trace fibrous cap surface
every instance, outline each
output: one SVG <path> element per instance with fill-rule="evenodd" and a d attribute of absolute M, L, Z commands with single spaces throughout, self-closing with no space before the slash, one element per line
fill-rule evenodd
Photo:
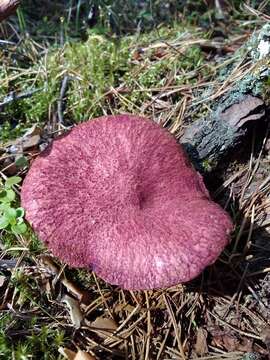
<path fill-rule="evenodd" d="M 23 184 L 21 196 L 27 219 L 52 252 L 71 266 L 92 268 L 97 274 L 110 283 L 129 289 L 144 289 L 163 288 L 191 280 L 199 274 L 208 265 L 214 262 L 227 243 L 232 226 L 231 221 L 226 213 L 210 199 L 201 177 L 190 164 L 181 147 L 169 133 L 151 121 L 140 117 L 128 115 L 100 117 L 77 126 L 67 135 L 55 140 L 51 146 L 35 160 Z"/>

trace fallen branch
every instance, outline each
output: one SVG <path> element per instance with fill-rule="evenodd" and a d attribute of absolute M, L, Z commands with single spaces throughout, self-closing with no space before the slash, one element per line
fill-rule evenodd
<path fill-rule="evenodd" d="M 27 98 L 29 98 L 34 95 L 34 94 L 43 90 L 43 89 L 38 88 L 36 89 L 30 90 L 25 92 L 15 93 L 17 92 L 12 92 L 4 98 L 2 102 L 0 102 L 0 110 L 2 110 L 4 106 L 8 105 L 13 102 L 19 100 Z"/>
<path fill-rule="evenodd" d="M 246 126 L 248 122 L 262 119 L 265 114 L 264 103 L 260 98 L 247 94 L 239 94 L 239 96 L 232 105 L 226 108 L 223 104 L 219 104 L 217 111 L 212 114 L 209 118 L 195 121 L 186 131 L 181 140 L 181 142 L 199 170 L 207 170 L 206 164 L 213 166 L 227 151 L 235 146 L 247 132 L 247 128 Z"/>
<path fill-rule="evenodd" d="M 241 141 L 241 138 L 247 133 L 247 124 L 264 118 L 265 112 L 265 106 L 263 99 L 264 84 L 270 76 L 270 66 L 269 62 L 270 44 L 270 25 L 266 24 L 258 33 L 253 35 L 249 41 L 243 46 L 235 56 L 236 62 L 234 67 L 230 64 L 227 70 L 227 77 L 224 78 L 222 86 L 213 94 L 205 93 L 199 103 L 206 103 L 212 110 L 209 116 L 195 121 L 186 130 L 180 140 L 193 162 L 196 168 L 202 172 L 212 170 L 226 153 Z M 231 84 L 229 80 L 234 78 L 235 79 Z"/>

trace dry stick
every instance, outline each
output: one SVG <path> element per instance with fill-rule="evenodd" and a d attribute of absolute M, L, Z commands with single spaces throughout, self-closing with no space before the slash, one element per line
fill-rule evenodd
<path fill-rule="evenodd" d="M 226 353 L 218 348 L 213 346 L 209 345 L 209 348 L 215 351 L 214 355 L 213 356 L 211 352 L 210 354 L 212 355 L 198 358 L 201 360 L 226 360 L 224 359 L 233 360 L 242 360 L 243 358 L 243 352 L 237 351 Z M 218 353 L 218 355 L 215 354 Z"/>
<path fill-rule="evenodd" d="M 247 277 L 251 277 L 263 274 L 270 272 L 270 267 L 266 268 L 262 270 L 257 271 L 247 274 Z"/>
<path fill-rule="evenodd" d="M 68 89 L 69 82 L 70 78 L 68 75 L 65 75 L 62 82 L 61 86 L 59 99 L 57 104 L 57 108 L 58 120 L 60 124 L 63 124 L 64 122 L 63 116 L 64 104 L 65 96 Z"/>
<path fill-rule="evenodd" d="M 90 348 L 90 350 L 97 348 L 98 349 L 102 349 L 112 354 L 115 354 L 116 351 L 106 347 L 101 344 L 103 343 L 97 343 L 96 341 L 89 337 L 85 335 L 81 332 L 82 337 L 87 340 L 89 345 L 88 345 Z M 85 347 L 85 342 L 83 344 Z"/>
<path fill-rule="evenodd" d="M 38 88 L 36 89 L 30 90 L 25 92 L 21 92 L 17 94 L 14 92 L 12 92 L 4 98 L 2 102 L 0 102 L 0 108 L 1 110 L 4 106 L 8 105 L 14 101 L 28 98 L 30 97 L 36 93 L 42 91 L 43 89 Z"/>
<path fill-rule="evenodd" d="M 136 329 L 137 325 L 138 324 L 144 319 L 146 314 L 144 312 L 136 321 L 132 323 L 128 329 L 124 330 L 120 333 L 118 334 L 119 338 L 120 336 L 124 339 L 128 338 Z M 111 348 L 120 343 L 112 343 L 108 342 L 108 346 Z M 109 337 L 105 340 L 109 340 L 110 339 Z M 106 342 L 107 341 L 104 341 L 104 345 Z"/>
<path fill-rule="evenodd" d="M 136 297 L 134 293 L 135 292 L 131 290 L 129 291 L 133 299 L 136 303 L 138 305 L 140 305 L 140 303 Z"/>
<path fill-rule="evenodd" d="M 240 226 L 239 232 L 238 232 L 233 249 L 232 254 L 230 258 L 231 259 L 233 258 L 238 246 L 238 244 L 244 230 L 246 223 L 248 219 L 247 217 L 258 199 L 261 195 L 262 194 L 259 193 L 255 194 L 248 207 L 247 208 L 246 212 L 244 213 L 244 217 Z"/>
<path fill-rule="evenodd" d="M 243 252 L 245 255 L 250 248 L 251 244 L 251 238 L 254 228 L 255 209 L 256 208 L 254 204 L 252 207 L 251 213 L 250 224 L 250 225 L 248 234 L 247 239 Z"/>
<path fill-rule="evenodd" d="M 239 207 L 242 208 L 243 201 L 245 193 L 245 192 L 250 184 L 256 172 L 257 168 L 256 165 L 252 171 L 252 165 L 254 161 L 254 146 L 255 141 L 254 136 L 255 132 L 253 130 L 252 143 L 252 148 L 250 156 L 248 172 L 247 174 L 248 176 L 246 181 L 241 192 L 240 198 L 239 201 Z"/>
<path fill-rule="evenodd" d="M 261 340 L 261 337 L 254 334 L 243 331 L 233 326 L 220 318 L 210 311 L 208 309 L 208 313 L 213 317 L 219 322 L 223 325 L 228 327 L 234 331 L 235 332 L 240 334 L 257 340 Z"/>
<path fill-rule="evenodd" d="M 179 112 L 176 118 L 176 120 L 172 126 L 170 130 L 173 133 L 175 133 L 180 127 L 182 123 L 184 118 L 184 114 L 186 110 L 188 99 L 187 95 L 186 97 L 185 95 L 182 100 L 181 98 L 180 104 L 179 108 L 180 106 Z"/>
<path fill-rule="evenodd" d="M 97 309 L 100 305 L 101 304 L 103 304 L 103 301 L 104 297 L 111 297 L 111 295 L 109 294 L 107 295 L 103 295 L 103 297 L 101 296 L 93 301 L 93 302 L 86 307 L 84 311 L 87 317 L 91 312 L 92 312 Z"/>
<path fill-rule="evenodd" d="M 136 351 L 134 338 L 133 333 L 130 337 L 132 350 L 131 349 L 132 360 L 136 360 Z"/>
<path fill-rule="evenodd" d="M 249 309 L 243 304 L 239 304 L 239 307 L 242 309 L 240 310 L 246 313 L 246 314 L 250 316 L 251 319 L 252 317 L 254 321 L 258 323 L 262 323 L 265 325 L 267 325 L 267 320 L 263 318 L 264 317 L 260 314 L 255 313 L 253 312 Z M 223 301 L 228 304 L 228 306 L 234 305 L 231 302 L 231 300 L 226 298 L 227 297 L 222 297 L 222 301 Z M 222 305 L 224 304 L 220 301 L 218 302 Z M 248 276 L 247 274 L 246 276 Z M 220 298 L 219 300 L 221 300 Z"/>
<path fill-rule="evenodd" d="M 97 278 L 96 277 L 95 273 L 93 271 L 93 276 L 99 292 L 104 304 L 111 318 L 114 319 L 114 317 L 106 300 L 103 293 L 102 292 Z"/>
<path fill-rule="evenodd" d="M 269 132 L 269 126 L 268 128 L 265 135 L 265 136 L 263 140 L 262 146 L 260 150 L 260 152 L 258 156 L 254 167 L 252 171 L 251 167 L 252 168 L 254 149 L 255 143 L 255 137 L 256 135 L 254 131 L 253 133 L 252 146 L 252 150 L 251 154 L 249 172 L 251 173 L 242 191 L 239 202 L 241 209 L 245 203 L 243 200 L 244 196 L 244 194 L 247 188 L 255 175 L 255 174 L 259 167 L 261 158 L 268 138 Z M 261 190 L 262 185 L 261 183 L 259 190 L 260 188 Z M 265 182 L 264 180 L 263 184 Z"/>
<path fill-rule="evenodd" d="M 145 358 L 146 359 L 148 359 L 150 350 L 150 346 L 151 330 L 152 329 L 151 320 L 150 307 L 148 293 L 149 292 L 145 291 L 145 295 L 147 310 L 147 328 L 146 341 Z"/>
<path fill-rule="evenodd" d="M 113 334 L 119 334 L 120 330 L 122 330 L 122 329 L 129 321 L 141 307 L 140 305 L 137 305 L 134 309 L 130 314 L 124 321 L 115 331 Z M 105 340 L 104 343 L 105 345 L 109 342 Z M 143 318 L 145 315 L 146 314 L 143 314 Z M 134 323 L 133 324 L 134 326 Z"/>
<path fill-rule="evenodd" d="M 260 11 L 255 9 L 248 5 L 249 4 L 244 3 L 243 6 L 243 8 L 253 15 L 257 16 L 257 17 L 261 18 L 265 21 L 269 21 L 270 20 L 270 16 L 267 16 L 269 15 L 263 13 Z"/>
<path fill-rule="evenodd" d="M 141 111 L 141 109 L 134 103 L 120 94 L 114 87 L 112 87 L 110 88 L 112 93 L 118 97 L 126 106 L 130 106 L 129 105 L 133 107 L 134 108 L 135 108 L 139 111 Z"/>
<path fill-rule="evenodd" d="M 10 46 L 14 46 L 17 44 L 15 42 L 7 41 L 9 40 L 4 40 L 0 39 L 0 46 L 7 46 L 12 45 Z"/>
<path fill-rule="evenodd" d="M 213 195 L 214 200 L 225 188 L 226 188 L 238 178 L 240 178 L 241 174 L 242 176 L 244 172 L 247 171 L 248 167 L 247 165 L 242 169 L 238 171 L 238 172 L 233 175 L 228 179 L 222 183 L 220 187 L 217 189 Z"/>
<path fill-rule="evenodd" d="M 160 346 L 157 356 L 157 360 L 159 360 L 161 355 L 162 355 L 163 349 L 164 351 L 165 344 L 167 340 L 169 334 L 171 330 L 171 328 L 170 330 L 172 322 L 170 320 L 170 325 L 168 329 L 167 329 L 163 340 Z"/>
<path fill-rule="evenodd" d="M 265 310 L 266 308 L 264 304 L 256 293 L 251 286 L 252 285 L 249 285 L 248 281 L 242 282 L 242 279 L 243 277 L 240 278 L 240 276 L 236 270 L 232 269 L 232 270 L 234 273 L 246 287 L 252 294 L 253 296 L 261 307 L 261 308 Z M 249 276 L 247 275 L 249 274 L 245 274 L 245 277 Z M 241 333 L 241 330 L 239 330 L 239 333 Z M 256 338 L 255 336 L 254 334 L 254 338 Z M 240 268 L 241 270 L 241 267 Z M 210 314 L 210 311 L 209 312 Z"/>
<path fill-rule="evenodd" d="M 174 329 L 175 332 L 179 350 L 182 357 L 182 360 L 186 360 L 185 354 L 184 351 L 179 334 L 179 330 L 177 324 L 173 311 L 169 302 L 166 296 L 166 294 L 163 294 L 164 301 L 166 305 L 167 309 L 172 321 Z"/>

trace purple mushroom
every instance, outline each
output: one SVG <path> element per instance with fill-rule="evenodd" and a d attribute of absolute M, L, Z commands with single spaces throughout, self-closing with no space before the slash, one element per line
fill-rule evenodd
<path fill-rule="evenodd" d="M 152 121 L 138 116 L 126 115 L 101 117 L 81 124 L 72 129 L 68 134 L 57 139 L 34 162 L 24 181 L 21 194 L 22 204 L 26 211 L 26 218 L 40 237 L 48 246 L 53 254 L 72 266 L 77 267 L 91 268 L 104 280 L 127 289 L 146 289 L 163 288 L 189 281 L 201 273 L 204 268 L 215 261 L 228 242 L 232 223 L 226 212 L 218 205 L 211 200 L 201 177 L 193 168 L 181 147 L 170 133 Z"/>

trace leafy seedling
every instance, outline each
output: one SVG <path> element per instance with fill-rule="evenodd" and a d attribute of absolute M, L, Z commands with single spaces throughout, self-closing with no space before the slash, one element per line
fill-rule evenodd
<path fill-rule="evenodd" d="M 14 176 L 7 179 L 4 184 L 0 185 L 0 230 L 4 230 L 11 233 L 16 234 L 22 234 L 26 232 L 27 228 L 23 218 L 24 216 L 24 209 L 20 207 L 16 207 L 16 193 L 13 188 L 15 185 L 20 183 L 22 179 L 18 176 Z"/>

